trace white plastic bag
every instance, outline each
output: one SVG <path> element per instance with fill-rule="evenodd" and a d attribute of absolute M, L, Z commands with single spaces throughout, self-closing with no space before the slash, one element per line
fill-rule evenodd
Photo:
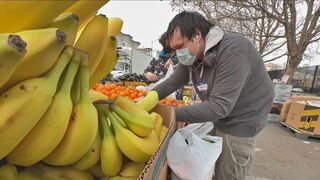
<path fill-rule="evenodd" d="M 222 150 L 222 138 L 220 137 L 207 135 L 213 129 L 213 125 L 210 121 L 206 123 L 197 123 L 191 124 L 184 128 L 178 129 L 171 139 L 168 147 L 167 154 L 168 165 L 178 178 L 182 180 L 211 180 L 214 173 L 215 164 Z"/>

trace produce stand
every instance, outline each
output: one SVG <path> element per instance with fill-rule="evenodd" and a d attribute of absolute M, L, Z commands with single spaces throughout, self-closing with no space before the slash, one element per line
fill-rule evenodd
<path fill-rule="evenodd" d="M 169 107 L 170 106 L 162 105 L 158 104 L 152 111 L 157 113 L 160 114 L 163 118 L 163 124 L 169 129 L 167 134 L 163 141 L 160 144 L 158 148 L 151 158 L 150 159 L 145 168 L 141 174 L 138 179 L 141 180 L 166 180 L 167 178 L 168 171 L 168 167 L 166 161 L 166 152 L 169 142 L 170 139 L 174 133 L 176 129 L 175 117 L 173 108 Z"/>

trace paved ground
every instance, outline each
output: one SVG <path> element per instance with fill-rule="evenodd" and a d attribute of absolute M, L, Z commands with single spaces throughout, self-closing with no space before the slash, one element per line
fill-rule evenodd
<path fill-rule="evenodd" d="M 320 180 L 320 139 L 312 139 L 302 140 L 295 137 L 293 132 L 289 131 L 278 123 L 269 123 L 257 137 L 257 142 L 256 157 L 250 170 L 249 175 L 245 180 L 316 180 Z"/>

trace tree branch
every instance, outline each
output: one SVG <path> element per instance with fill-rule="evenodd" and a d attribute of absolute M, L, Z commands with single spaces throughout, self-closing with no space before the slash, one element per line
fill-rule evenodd
<path fill-rule="evenodd" d="M 278 56 L 268 60 L 262 61 L 265 63 L 273 61 L 282 57 L 288 55 L 288 53 L 284 53 L 284 54 Z"/>
<path fill-rule="evenodd" d="M 284 42 L 278 46 L 274 48 L 270 51 L 262 55 L 262 57 L 269 55 L 275 51 L 279 49 L 287 43 L 285 42 Z"/>

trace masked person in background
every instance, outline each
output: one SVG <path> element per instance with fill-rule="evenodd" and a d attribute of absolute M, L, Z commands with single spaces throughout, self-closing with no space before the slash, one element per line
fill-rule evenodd
<path fill-rule="evenodd" d="M 252 43 L 243 36 L 237 33 L 229 33 L 221 30 L 197 12 L 193 12 L 183 11 L 175 16 L 169 24 L 167 32 L 169 37 L 170 47 L 175 50 L 179 63 L 173 74 L 167 79 L 152 90 L 157 90 L 160 100 L 167 96 L 190 80 L 202 102 L 200 103 L 188 106 L 175 108 L 176 120 L 198 123 L 212 121 L 215 126 L 215 135 L 223 138 L 223 145 L 222 152 L 216 163 L 215 170 L 215 180 L 240 180 L 244 178 L 248 171 L 254 157 L 256 136 L 263 128 L 267 123 L 267 117 L 271 107 L 274 95 L 272 82 L 267 73 L 261 56 Z"/>
<path fill-rule="evenodd" d="M 159 59 L 154 59 L 150 62 L 148 66 L 144 71 L 144 75 L 148 81 L 152 82 L 156 82 L 165 76 L 167 72 L 170 65 L 170 64 L 174 66 L 178 63 L 178 62 L 174 54 L 174 53 L 173 49 L 171 49 L 168 43 L 168 37 L 166 32 L 162 34 L 159 40 L 159 42 L 162 46 L 164 48 L 160 51 L 159 55 Z"/>

